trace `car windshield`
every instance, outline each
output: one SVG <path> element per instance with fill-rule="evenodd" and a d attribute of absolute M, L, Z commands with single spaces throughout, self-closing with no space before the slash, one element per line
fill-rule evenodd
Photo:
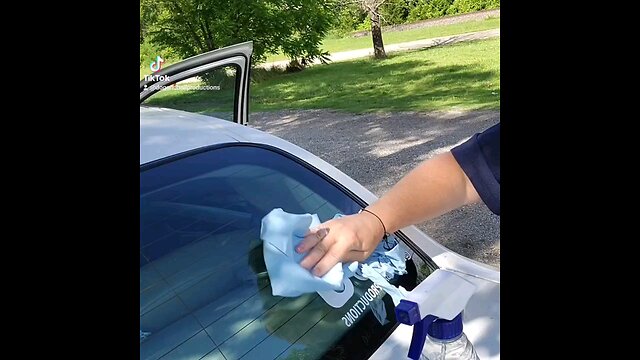
<path fill-rule="evenodd" d="M 289 156 L 269 148 L 245 145 L 215 147 L 143 166 L 140 173 L 140 355 L 141 359 L 333 359 L 365 359 L 375 351 L 395 327 L 392 299 L 370 281 L 353 279 L 355 295 L 341 308 L 330 307 L 316 292 L 294 297 L 273 296 L 264 260 L 260 235 L 261 219 L 274 208 L 282 208 L 285 212 L 317 214 L 322 222 L 338 213 L 351 214 L 362 208 L 350 195 L 322 176 Z M 415 265 L 408 259 L 409 274 L 395 278 L 391 282 L 411 289 L 416 284 Z"/>

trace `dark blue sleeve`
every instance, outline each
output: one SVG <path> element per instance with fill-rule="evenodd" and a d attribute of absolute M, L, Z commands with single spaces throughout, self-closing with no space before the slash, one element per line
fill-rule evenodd
<path fill-rule="evenodd" d="M 500 123 L 491 127 L 481 133 L 477 133 L 464 143 L 453 148 L 451 151 L 454 157 L 470 180 L 482 200 L 493 213 L 500 215 Z"/>

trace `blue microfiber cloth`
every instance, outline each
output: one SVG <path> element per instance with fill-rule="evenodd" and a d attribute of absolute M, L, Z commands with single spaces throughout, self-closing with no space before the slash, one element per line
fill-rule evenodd
<path fill-rule="evenodd" d="M 380 286 L 392 297 L 394 304 L 398 304 L 401 299 L 406 297 L 407 292 L 403 287 L 398 288 L 387 282 L 395 277 L 406 273 L 406 266 L 404 256 L 399 243 L 394 237 L 390 237 L 380 243 L 369 258 L 362 263 L 354 262 L 347 264 L 337 263 L 328 273 L 321 277 L 314 276 L 311 272 L 298 265 L 306 254 L 298 254 L 294 249 L 302 240 L 309 229 L 321 223 L 316 214 L 290 214 L 277 207 L 267 214 L 262 220 L 260 237 L 264 242 L 263 250 L 265 262 L 271 283 L 272 295 L 277 296 L 293 297 L 308 293 L 317 292 L 330 305 L 337 308 L 343 306 L 353 294 L 353 285 L 349 279 L 352 275 L 362 280 L 369 279 Z M 335 219 L 344 215 L 336 214 Z"/>
<path fill-rule="evenodd" d="M 306 254 L 300 254 L 295 251 L 295 247 L 303 240 L 304 236 L 311 227 L 319 225 L 320 221 L 316 214 L 292 214 L 284 212 L 281 208 L 275 208 L 262 219 L 260 238 L 265 242 L 263 247 L 265 263 L 270 277 L 273 295 L 290 297 L 299 296 L 305 293 L 330 290 L 339 291 L 343 289 L 344 270 L 341 263 L 335 265 L 328 273 L 321 277 L 314 276 L 311 272 L 303 268 L 299 264 Z"/>

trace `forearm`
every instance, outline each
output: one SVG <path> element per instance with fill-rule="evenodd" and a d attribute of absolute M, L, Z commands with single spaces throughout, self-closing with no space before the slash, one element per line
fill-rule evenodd
<path fill-rule="evenodd" d="M 459 207 L 463 205 L 479 201 L 479 196 L 451 153 L 447 152 L 425 161 L 419 165 L 403 178 L 375 203 L 366 208 L 380 217 L 386 226 L 386 230 L 390 233 L 406 226 L 419 223 L 436 217 Z"/>

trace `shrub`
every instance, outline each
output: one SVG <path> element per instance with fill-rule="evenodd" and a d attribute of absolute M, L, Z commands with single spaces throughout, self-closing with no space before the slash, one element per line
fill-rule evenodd
<path fill-rule="evenodd" d="M 415 7 L 411 9 L 408 17 L 408 21 L 411 22 L 428 19 L 441 17 L 445 15 L 447 11 L 453 2 L 453 0 L 419 0 Z"/>
<path fill-rule="evenodd" d="M 419 1 L 417 0 L 390 0 L 383 4 L 380 11 L 383 17 L 385 25 L 396 24 L 401 24 L 407 22 L 407 19 L 412 8 L 416 6 Z"/>
<path fill-rule="evenodd" d="M 500 0 L 455 0 L 451 5 L 447 11 L 447 14 L 467 13 L 482 10 L 495 9 L 500 7 Z"/>

